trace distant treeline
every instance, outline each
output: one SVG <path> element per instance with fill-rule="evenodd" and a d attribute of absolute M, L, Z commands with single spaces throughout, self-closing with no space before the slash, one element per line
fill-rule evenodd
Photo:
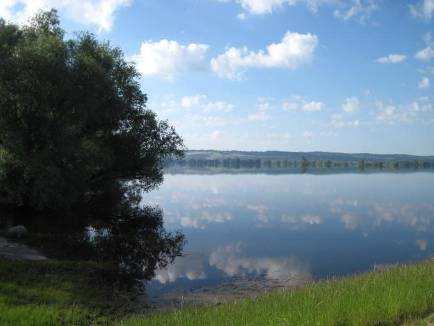
<path fill-rule="evenodd" d="M 205 151 L 192 151 L 186 153 L 185 158 L 178 160 L 169 160 L 167 163 L 167 168 L 184 169 L 220 169 L 224 170 L 231 169 L 247 170 L 254 169 L 259 170 L 297 169 L 301 170 L 314 169 L 356 169 L 360 170 L 373 169 L 387 169 L 391 170 L 406 169 L 434 169 L 434 157 L 425 157 L 402 155 L 385 155 L 365 154 L 366 158 L 361 154 L 335 154 L 335 160 L 331 159 L 334 153 L 323 153 L 328 159 L 321 159 L 321 153 L 315 152 L 302 155 L 302 153 L 280 152 L 276 152 L 278 155 L 270 155 L 270 152 L 227 152 Z M 237 153 L 242 154 L 237 157 Z"/>

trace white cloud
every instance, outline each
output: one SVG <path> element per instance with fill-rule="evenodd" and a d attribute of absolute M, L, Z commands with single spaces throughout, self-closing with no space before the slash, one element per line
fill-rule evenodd
<path fill-rule="evenodd" d="M 228 2 L 232 1 L 237 3 L 242 6 L 242 8 L 251 14 L 258 15 L 263 14 L 267 14 L 272 13 L 276 9 L 283 6 L 285 4 L 292 5 L 296 4 L 299 0 L 218 0 L 221 2 Z"/>
<path fill-rule="evenodd" d="M 231 104 L 224 101 L 210 101 L 206 95 L 198 94 L 191 96 L 186 96 L 182 97 L 180 103 L 181 107 L 188 109 L 192 108 L 196 108 L 201 110 L 206 113 L 212 112 L 215 113 L 227 113 L 233 111 L 235 105 Z"/>
<path fill-rule="evenodd" d="M 184 108 L 190 108 L 194 106 L 198 106 L 202 101 L 202 100 L 206 99 L 206 96 L 204 95 L 195 95 L 193 96 L 186 96 L 181 98 L 181 106 Z"/>
<path fill-rule="evenodd" d="M 157 42 L 147 41 L 141 43 L 140 53 L 132 57 L 132 60 L 136 62 L 139 71 L 142 75 L 149 76 L 155 75 L 169 79 L 173 79 L 174 76 L 182 72 L 190 70 L 203 70 L 207 68 L 207 64 L 205 62 L 206 55 L 209 49 L 209 45 L 193 43 L 186 45 L 180 44 L 176 41 L 164 39 Z"/>
<path fill-rule="evenodd" d="M 429 61 L 433 59 L 434 59 L 434 48 L 431 46 L 427 46 L 427 47 L 423 49 L 416 53 L 415 58 L 424 61 Z"/>
<path fill-rule="evenodd" d="M 359 20 L 363 22 L 369 17 L 372 12 L 378 9 L 378 4 L 379 0 L 351 0 L 347 1 L 335 0 L 217 0 L 221 2 L 234 2 L 240 5 L 245 11 L 251 15 L 259 15 L 270 14 L 277 10 L 282 8 L 285 6 L 294 6 L 298 4 L 304 4 L 312 13 L 316 13 L 322 5 L 331 5 L 338 6 L 334 13 L 335 17 L 340 19 L 347 20 L 354 18 L 359 18 Z M 245 14 L 242 19 L 246 18 Z"/>
<path fill-rule="evenodd" d="M 321 111 L 325 108 L 325 104 L 323 102 L 306 100 L 302 97 L 298 95 L 293 95 L 290 100 L 287 100 L 282 103 L 282 106 L 285 111 L 290 111 L 295 112 L 299 111 L 310 112 L 317 112 Z"/>
<path fill-rule="evenodd" d="M 356 97 L 351 97 L 346 99 L 342 105 L 343 112 L 344 111 L 348 113 L 354 112 L 359 110 L 360 106 L 360 102 L 358 98 Z"/>
<path fill-rule="evenodd" d="M 225 127 L 231 125 L 236 125 L 240 123 L 240 119 L 235 119 L 232 117 L 212 116 L 200 114 L 191 117 L 191 118 L 188 119 L 193 123 L 197 125 L 211 127 Z"/>
<path fill-rule="evenodd" d="M 285 68 L 291 70 L 295 69 L 301 65 L 309 62 L 312 58 L 315 49 L 318 43 L 318 39 L 316 35 L 310 34 L 304 34 L 287 32 L 284 36 L 280 43 L 273 43 L 267 46 L 266 51 L 261 50 L 257 52 L 250 51 L 245 47 L 239 48 L 231 47 L 224 53 L 216 57 L 211 60 L 211 68 L 220 77 L 239 80 L 246 69 L 253 68 Z"/>
<path fill-rule="evenodd" d="M 239 13 L 237 16 L 238 19 L 241 20 L 245 20 L 246 18 L 246 14 L 244 13 Z"/>
<path fill-rule="evenodd" d="M 418 86 L 420 89 L 424 89 L 429 88 L 430 84 L 430 82 L 429 78 L 425 77 L 423 78 L 419 81 Z"/>
<path fill-rule="evenodd" d="M 234 108 L 234 105 L 231 104 L 223 101 L 217 101 L 213 102 L 209 102 L 203 105 L 203 111 L 206 112 L 220 112 L 225 113 L 232 112 Z"/>
<path fill-rule="evenodd" d="M 344 20 L 348 20 L 353 18 L 358 17 L 360 22 L 365 22 L 370 16 L 372 12 L 378 10 L 379 6 L 378 5 L 378 0 L 355 0 L 350 3 L 347 8 L 342 10 L 338 9 L 334 10 L 334 17 Z"/>
<path fill-rule="evenodd" d="M 414 5 L 410 5 L 410 9 L 413 16 L 426 19 L 430 19 L 432 16 L 434 12 L 434 0 L 420 0 L 418 4 Z"/>
<path fill-rule="evenodd" d="M 391 64 L 400 63 L 406 60 L 406 55 L 400 54 L 390 54 L 390 55 L 383 57 L 378 58 L 376 61 L 377 63 L 386 64 Z"/>
<path fill-rule="evenodd" d="M 433 110 L 433 105 L 431 102 L 430 98 L 425 96 L 426 97 L 421 97 L 413 101 L 408 104 L 400 105 L 395 105 L 392 103 L 386 103 L 379 101 L 375 103 L 376 107 L 375 116 L 377 121 L 382 122 L 387 124 L 408 123 L 413 123 L 417 122 L 420 123 L 429 124 L 432 118 Z"/>
<path fill-rule="evenodd" d="M 324 105 L 322 102 L 318 102 L 312 101 L 307 103 L 306 103 L 302 106 L 302 110 L 306 112 L 315 112 L 322 111 L 324 107 Z"/>
<path fill-rule="evenodd" d="M 428 97 L 420 97 L 420 98 L 414 101 L 409 105 L 409 109 L 414 112 L 421 113 L 433 111 L 433 106 Z"/>
<path fill-rule="evenodd" d="M 360 123 L 359 120 L 352 120 L 346 121 L 342 115 L 340 114 L 333 114 L 331 118 L 330 125 L 332 128 L 336 129 L 348 127 L 358 127 Z"/>
<path fill-rule="evenodd" d="M 210 138 L 214 141 L 218 141 L 222 136 L 222 132 L 218 130 L 217 130 L 213 132 L 212 132 L 210 137 L 212 137 Z"/>
<path fill-rule="evenodd" d="M 399 122 L 402 123 L 406 123 L 414 121 L 415 116 L 415 112 L 404 107 L 398 107 L 392 104 L 388 104 L 381 101 L 378 101 L 376 104 L 377 109 L 376 116 L 377 121 L 382 122 L 388 124 L 394 124 Z"/>
<path fill-rule="evenodd" d="M 108 31 L 112 28 L 116 11 L 123 7 L 129 6 L 133 0 L 59 0 L 7 0 L 5 1 L 0 1 L 0 16 L 7 20 L 20 24 L 25 24 L 32 17 L 41 10 L 49 10 L 53 8 L 57 9 L 66 16 L 81 24 L 96 26 L 99 31 Z"/>
<path fill-rule="evenodd" d="M 257 110 L 256 112 L 249 115 L 248 114 L 247 120 L 253 122 L 259 122 L 266 121 L 270 119 L 270 117 L 268 114 L 268 112 L 270 108 L 270 104 L 266 99 L 262 98 L 260 98 L 257 106 Z"/>
<path fill-rule="evenodd" d="M 264 111 L 258 111 L 254 113 L 253 113 L 248 116 L 248 121 L 255 122 L 259 122 L 266 121 L 270 119 L 270 116 Z"/>
<path fill-rule="evenodd" d="M 380 101 L 376 103 L 376 104 L 378 111 L 376 115 L 377 120 L 388 122 L 392 122 L 392 121 L 396 120 L 397 112 L 398 111 L 396 106 L 388 104 L 384 104 L 384 103 Z"/>
<path fill-rule="evenodd" d="M 303 134 L 303 136 L 307 141 L 311 142 L 313 138 L 314 135 L 313 132 L 309 131 L 305 131 Z"/>

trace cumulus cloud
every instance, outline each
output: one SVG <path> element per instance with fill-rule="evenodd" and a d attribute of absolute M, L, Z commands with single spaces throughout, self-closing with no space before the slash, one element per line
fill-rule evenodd
<path fill-rule="evenodd" d="M 267 14 L 271 13 L 276 9 L 283 6 L 285 4 L 290 5 L 294 5 L 300 1 L 296 0 L 217 0 L 223 2 L 234 2 L 240 5 L 245 10 L 249 13 L 255 15 Z"/>
<path fill-rule="evenodd" d="M 301 65 L 311 61 L 313 54 L 318 43 L 318 39 L 316 35 L 287 32 L 282 39 L 280 43 L 273 43 L 267 46 L 266 51 L 261 50 L 257 52 L 250 51 L 245 47 L 239 48 L 231 47 L 224 53 L 216 57 L 211 60 L 211 68 L 220 77 L 238 80 L 241 79 L 242 73 L 249 68 L 283 68 L 291 70 L 298 68 Z"/>
<path fill-rule="evenodd" d="M 417 4 L 413 5 L 410 5 L 410 10 L 413 16 L 420 18 L 426 19 L 430 19 L 432 16 L 434 12 L 434 0 L 420 0 Z"/>
<path fill-rule="evenodd" d="M 405 107 L 399 107 L 395 105 L 382 102 L 383 101 L 379 101 L 375 103 L 377 108 L 376 117 L 377 121 L 389 124 L 402 123 L 407 123 L 413 121 L 416 117 L 416 112 Z"/>
<path fill-rule="evenodd" d="M 190 96 L 184 96 L 181 100 L 181 107 L 188 109 L 193 108 L 199 109 L 203 112 L 208 113 L 225 113 L 232 112 L 235 106 L 233 104 L 222 101 L 213 101 L 209 100 L 207 96 L 200 94 Z"/>
<path fill-rule="evenodd" d="M 425 89 L 429 88 L 430 84 L 430 82 L 429 78 L 425 77 L 424 77 L 419 81 L 418 86 L 421 89 Z"/>
<path fill-rule="evenodd" d="M 363 23 L 368 19 L 373 12 L 379 9 L 378 0 L 355 0 L 347 4 L 347 8 L 341 9 L 337 9 L 333 12 L 335 17 L 343 20 L 349 20 L 358 17 L 358 20 Z"/>
<path fill-rule="evenodd" d="M 358 111 L 360 107 L 360 102 L 358 98 L 356 97 L 350 97 L 346 99 L 342 105 L 342 108 L 345 112 L 349 113 Z"/>
<path fill-rule="evenodd" d="M 140 73 L 145 76 L 160 76 L 167 79 L 173 79 L 176 74 L 191 70 L 203 70 L 207 68 L 205 61 L 209 48 L 209 46 L 205 44 L 191 43 L 187 45 L 184 45 L 172 40 L 163 39 L 155 43 L 151 41 L 142 42 L 139 54 L 133 56 L 132 59 L 135 62 Z"/>
<path fill-rule="evenodd" d="M 270 118 L 270 116 L 264 111 L 258 111 L 254 113 L 253 113 L 248 116 L 248 121 L 256 122 L 260 122 L 269 120 Z"/>
<path fill-rule="evenodd" d="M 376 61 L 377 63 L 386 64 L 391 64 L 400 63 L 406 60 L 406 55 L 400 54 L 390 54 L 390 55 L 378 58 Z"/>
<path fill-rule="evenodd" d="M 376 114 L 376 119 L 380 121 L 388 122 L 392 122 L 396 120 L 397 120 L 398 113 L 397 115 L 398 110 L 396 106 L 390 104 L 386 104 L 381 101 L 380 101 L 376 103 L 376 106 L 378 110 Z"/>
<path fill-rule="evenodd" d="M 428 97 L 421 97 L 416 100 L 410 103 L 409 108 L 412 112 L 419 113 L 423 113 L 430 112 L 434 110 L 434 108 Z"/>
<path fill-rule="evenodd" d="M 430 98 L 425 96 L 426 97 L 421 97 L 407 104 L 401 105 L 396 105 L 392 103 L 384 103 L 383 101 L 379 101 L 375 103 L 376 107 L 375 117 L 378 122 L 382 122 L 387 124 L 408 123 L 412 123 L 417 122 L 426 124 L 427 123 L 431 123 L 432 115 L 434 107 L 432 103 Z"/>
<path fill-rule="evenodd" d="M 260 97 L 256 112 L 253 113 L 248 115 L 247 120 L 253 122 L 257 122 L 266 121 L 270 119 L 268 112 L 270 109 L 270 103 L 265 99 Z"/>
<path fill-rule="evenodd" d="M 303 137 L 309 142 L 311 142 L 313 140 L 313 136 L 314 136 L 313 132 L 309 131 L 305 131 L 303 134 Z"/>
<path fill-rule="evenodd" d="M 83 0 L 79 1 L 73 0 L 37 0 L 9 0 L 5 1 L 0 1 L 0 16 L 7 20 L 20 24 L 24 24 L 40 10 L 49 10 L 55 8 L 76 22 L 82 24 L 95 26 L 100 31 L 110 31 L 113 25 L 115 13 L 121 8 L 128 6 L 132 3 L 132 0 Z"/>
<path fill-rule="evenodd" d="M 330 5 L 338 7 L 334 12 L 334 17 L 344 20 L 348 20 L 353 18 L 357 18 L 361 21 L 365 21 L 371 14 L 371 13 L 379 8 L 378 4 L 380 0 L 351 0 L 347 1 L 333 0 L 217 0 L 221 2 L 234 2 L 240 5 L 244 11 L 251 15 L 259 15 L 270 14 L 277 10 L 282 8 L 285 6 L 294 6 L 298 4 L 304 4 L 312 13 L 316 13 L 322 5 Z M 243 12 L 242 19 L 247 18 Z"/>
<path fill-rule="evenodd" d="M 222 113 L 227 113 L 233 111 L 235 105 L 231 104 L 224 101 L 210 101 L 206 95 L 200 94 L 189 96 L 185 96 L 181 98 L 181 107 L 188 109 L 193 108 L 197 108 L 201 110 L 206 113 L 212 112 L 215 113 L 219 112 Z"/>
<path fill-rule="evenodd" d="M 222 132 L 220 130 L 216 130 L 211 133 L 210 137 L 213 141 L 217 141 L 221 139 L 222 135 Z"/>
<path fill-rule="evenodd" d="M 214 100 L 203 94 L 197 94 L 193 95 L 189 95 L 178 98 L 172 95 L 167 95 L 161 100 L 157 102 L 153 105 L 159 113 L 165 113 L 163 114 L 178 112 L 183 108 L 183 116 L 189 119 L 195 119 L 199 116 L 203 118 L 219 118 L 222 114 L 231 112 L 235 109 L 235 105 L 222 100 Z M 206 114 L 214 114 L 220 116 L 212 116 Z"/>
<path fill-rule="evenodd" d="M 286 111 L 295 112 L 299 111 L 308 112 L 317 112 L 321 111 L 325 108 L 325 104 L 323 102 L 317 101 L 308 100 L 299 95 L 293 95 L 289 100 L 285 100 L 282 104 L 282 108 Z"/>
<path fill-rule="evenodd" d="M 322 102 L 318 102 L 313 101 L 305 103 L 302 107 L 302 110 L 308 112 L 313 112 L 322 111 L 324 107 L 324 105 Z"/>
<path fill-rule="evenodd" d="M 430 45 L 416 53 L 415 58 L 420 60 L 423 61 L 429 61 L 433 59 L 434 59 L 434 48 Z"/>
<path fill-rule="evenodd" d="M 245 20 L 246 18 L 246 14 L 244 13 L 239 13 L 237 16 L 238 19 L 241 20 Z"/>
<path fill-rule="evenodd" d="M 181 102 L 181 107 L 186 108 L 190 108 L 196 106 L 198 106 L 202 101 L 206 99 L 206 96 L 204 95 L 194 95 L 192 96 L 186 96 L 182 97 Z"/>
<path fill-rule="evenodd" d="M 276 10 L 283 7 L 285 5 L 289 6 L 293 6 L 299 3 L 305 3 L 312 12 L 316 12 L 319 6 L 325 3 L 337 3 L 337 0 L 218 0 L 221 2 L 234 2 L 238 4 L 248 13 L 253 15 L 257 15 L 270 14 Z"/>
<path fill-rule="evenodd" d="M 343 116 L 340 114 L 333 114 L 331 118 L 330 125 L 332 128 L 337 129 L 348 127 L 358 127 L 360 123 L 359 120 L 345 120 Z"/>

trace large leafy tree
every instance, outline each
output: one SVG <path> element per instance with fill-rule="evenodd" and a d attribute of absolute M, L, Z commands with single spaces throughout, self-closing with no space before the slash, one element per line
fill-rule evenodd
<path fill-rule="evenodd" d="M 141 91 L 137 80 L 138 74 L 133 64 L 128 63 L 119 49 L 98 41 L 94 36 L 88 33 L 81 33 L 73 39 L 66 40 L 55 11 L 38 14 L 29 26 L 21 27 L 0 21 L 0 202 L 25 205 L 41 209 L 64 209 L 86 201 L 92 195 L 114 182 L 129 181 L 145 190 L 150 190 L 161 182 L 163 161 L 169 156 L 181 154 L 182 140 L 166 122 L 157 120 L 156 115 L 146 108 L 146 95 Z"/>
<path fill-rule="evenodd" d="M 82 33 L 72 39 L 66 39 L 55 10 L 38 14 L 29 26 L 22 27 L 0 21 L 0 206 L 23 210 L 25 222 L 45 225 L 49 239 L 45 241 L 49 248 L 59 247 L 71 260 L 71 250 L 86 258 L 113 264 L 119 271 L 137 278 L 151 278 L 156 267 L 163 267 L 180 254 L 184 240 L 184 235 L 167 233 L 163 226 L 162 212 L 155 208 L 140 205 L 140 191 L 149 191 L 162 182 L 162 166 L 168 157 L 182 155 L 182 140 L 167 122 L 158 120 L 155 114 L 146 107 L 147 97 L 141 90 L 137 80 L 139 76 L 133 64 L 128 63 L 120 50 L 98 40 L 90 33 Z M 52 231 L 54 225 L 60 225 L 63 233 Z"/>

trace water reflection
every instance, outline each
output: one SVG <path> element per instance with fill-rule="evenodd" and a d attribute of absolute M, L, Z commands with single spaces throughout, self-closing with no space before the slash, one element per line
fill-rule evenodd
<path fill-rule="evenodd" d="M 219 247 L 210 254 L 209 259 L 209 264 L 216 267 L 230 277 L 250 275 L 263 276 L 268 279 L 273 280 L 285 281 L 289 284 L 298 284 L 301 280 L 305 280 L 309 279 L 308 267 L 299 261 L 294 257 L 282 258 L 258 257 L 247 257 L 243 255 L 243 242 L 238 242 L 237 244 L 224 246 Z"/>
<path fill-rule="evenodd" d="M 191 281 L 205 279 L 207 276 L 204 270 L 205 269 L 203 257 L 199 255 L 188 255 L 182 258 L 178 258 L 176 264 L 172 264 L 167 268 L 158 270 L 156 274 L 155 280 L 163 284 L 174 282 L 180 278 L 185 278 Z"/>
<path fill-rule="evenodd" d="M 193 292 L 243 280 L 244 287 L 260 280 L 263 287 L 273 286 L 286 287 L 313 279 L 364 271 L 378 265 L 423 259 L 434 255 L 434 173 L 396 174 L 380 174 L 345 174 L 320 176 L 310 175 L 168 175 L 159 191 L 145 195 L 142 201 L 157 204 L 164 209 L 166 226 L 170 229 L 181 229 L 188 239 L 187 254 L 167 269 L 158 271 L 149 289 L 155 293 L 182 292 Z"/>

